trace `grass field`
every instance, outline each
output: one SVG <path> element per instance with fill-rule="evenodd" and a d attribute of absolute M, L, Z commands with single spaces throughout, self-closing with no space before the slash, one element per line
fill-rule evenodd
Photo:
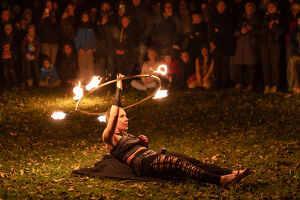
<path fill-rule="evenodd" d="M 130 120 L 129 132 L 135 135 L 142 134 L 147 135 L 150 141 L 150 148 L 155 149 L 163 145 L 169 150 L 191 155 L 203 161 L 235 169 L 250 167 L 255 172 L 240 183 L 229 187 L 224 187 L 192 181 L 184 182 L 163 181 L 155 182 L 122 181 L 85 177 L 79 177 L 72 174 L 72 170 L 84 167 L 91 167 L 106 154 L 101 137 L 105 124 L 97 122 L 96 117 L 73 112 L 64 121 L 54 121 L 49 117 L 53 111 L 60 110 L 69 113 L 76 107 L 72 97 L 71 90 L 58 91 L 54 90 L 16 90 L 14 91 L 1 91 L 0 106 L 0 199 L 300 199 L 299 187 L 300 177 L 300 153 L 299 149 L 300 127 L 300 97 L 283 93 L 265 96 L 257 93 L 243 94 L 231 90 L 221 91 L 209 91 L 195 90 L 171 93 L 167 98 L 158 100 L 150 100 L 136 107 L 127 110 L 127 114 Z M 80 108 L 87 111 L 96 112 L 105 111 L 112 101 L 112 95 L 109 90 L 97 92 L 83 101 Z M 132 103 L 146 95 L 131 90 L 124 93 L 123 105 Z"/>

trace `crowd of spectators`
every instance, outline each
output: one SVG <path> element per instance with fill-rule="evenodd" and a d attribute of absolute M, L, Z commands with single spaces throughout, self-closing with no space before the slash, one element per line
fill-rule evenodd
<path fill-rule="evenodd" d="M 1 20 L 0 24 L 1 36 L 0 44 L 1 56 L 1 85 L 19 87 L 55 87 L 59 85 L 71 85 L 76 80 L 88 81 L 93 75 L 110 76 L 115 77 L 116 72 L 128 75 L 143 73 L 153 73 L 159 64 L 167 64 L 169 73 L 165 77 L 169 82 L 168 87 L 181 89 L 200 87 L 204 88 L 221 89 L 232 87 L 242 91 L 249 92 L 254 88 L 263 85 L 264 93 L 276 93 L 278 89 L 299 94 L 300 54 L 300 4 L 295 0 L 140 0 L 72 0 L 68 1 L 46 0 L 32 0 L 17 1 L 11 0 L 1 2 Z M 141 90 L 156 86 L 150 79 L 144 78 L 131 82 L 132 86 Z"/>

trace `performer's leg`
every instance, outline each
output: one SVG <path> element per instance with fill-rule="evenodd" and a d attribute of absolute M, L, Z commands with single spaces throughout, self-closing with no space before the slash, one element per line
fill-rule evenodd
<path fill-rule="evenodd" d="M 150 165 L 151 165 L 154 170 L 155 171 L 163 175 L 176 176 L 184 174 L 186 176 L 195 180 L 211 183 L 218 184 L 220 184 L 221 176 L 222 175 L 213 174 L 197 166 L 192 164 L 186 160 L 174 156 L 161 154 L 163 155 L 161 155 L 157 156 Z"/>
<path fill-rule="evenodd" d="M 184 159 L 191 163 L 191 164 L 196 165 L 196 166 L 201 168 L 209 172 L 214 174 L 223 175 L 232 174 L 233 172 L 232 170 L 224 168 L 219 167 L 215 165 L 211 164 L 204 163 L 190 156 L 187 156 L 187 155 L 175 152 L 168 152 L 167 150 L 166 154 L 169 155 Z"/>

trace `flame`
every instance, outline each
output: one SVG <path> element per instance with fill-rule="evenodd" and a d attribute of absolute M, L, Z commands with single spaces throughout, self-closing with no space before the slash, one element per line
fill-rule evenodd
<path fill-rule="evenodd" d="M 100 83 L 102 79 L 102 78 L 99 77 L 101 76 L 93 76 L 92 80 L 86 85 L 86 90 L 88 91 L 92 89 L 97 87 Z"/>
<path fill-rule="evenodd" d="M 75 95 L 76 96 L 72 99 L 76 100 L 80 100 L 83 96 L 83 88 L 81 87 L 81 83 L 79 80 L 78 85 L 73 88 L 73 92 Z"/>
<path fill-rule="evenodd" d="M 99 122 L 104 122 L 105 124 L 106 120 L 106 115 L 100 115 L 98 118 Z"/>
<path fill-rule="evenodd" d="M 159 90 L 155 95 L 153 98 L 154 99 L 158 99 L 163 98 L 168 96 L 168 90 Z"/>
<path fill-rule="evenodd" d="M 58 111 L 60 112 L 55 112 L 51 115 L 51 119 L 52 118 L 55 120 L 60 120 L 64 119 L 67 114 L 63 113 L 65 112 Z"/>
<path fill-rule="evenodd" d="M 160 64 L 155 72 L 156 73 L 160 73 L 162 75 L 166 75 L 167 73 L 167 69 L 168 69 L 166 65 L 162 64 L 161 66 Z"/>

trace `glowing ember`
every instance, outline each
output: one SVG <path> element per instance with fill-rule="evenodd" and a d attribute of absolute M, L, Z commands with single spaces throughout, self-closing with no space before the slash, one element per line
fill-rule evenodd
<path fill-rule="evenodd" d="M 97 87 L 100 83 L 102 79 L 102 78 L 99 77 L 101 76 L 93 76 L 93 77 L 89 84 L 86 85 L 86 90 L 88 91 L 92 89 Z"/>
<path fill-rule="evenodd" d="M 168 90 L 159 90 L 155 95 L 153 98 L 154 99 L 158 99 L 163 98 L 168 96 Z"/>
<path fill-rule="evenodd" d="M 51 115 L 51 119 L 52 118 L 55 120 L 60 120 L 64 119 L 67 114 L 66 114 L 63 112 L 55 112 Z"/>
<path fill-rule="evenodd" d="M 83 96 L 83 88 L 81 88 L 81 82 L 79 81 L 78 85 L 74 87 L 73 92 L 75 95 L 76 96 L 72 99 L 76 100 L 80 100 Z"/>
<path fill-rule="evenodd" d="M 106 116 L 104 115 L 100 115 L 98 118 L 99 122 L 104 122 L 105 124 L 106 120 Z"/>
<path fill-rule="evenodd" d="M 154 72 L 159 73 L 162 75 L 166 75 L 167 73 L 167 66 L 165 65 L 159 65 L 156 71 Z"/>

